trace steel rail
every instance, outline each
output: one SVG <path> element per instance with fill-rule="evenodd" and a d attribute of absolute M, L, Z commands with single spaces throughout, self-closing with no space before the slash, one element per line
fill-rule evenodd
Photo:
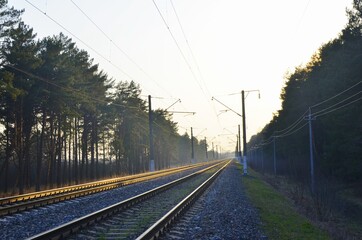
<path fill-rule="evenodd" d="M 119 187 L 160 177 L 183 171 L 205 165 L 205 163 L 189 166 L 185 166 L 177 168 L 158 171 L 156 172 L 139 174 L 135 175 L 108 180 L 93 182 L 88 184 L 84 184 L 57 189 L 44 191 L 31 194 L 25 194 L 20 197 L 18 196 L 10 197 L 6 199 L 1 199 L 5 202 L 9 203 L 16 203 L 9 206 L 0 206 L 0 216 L 8 215 L 9 214 L 18 212 L 29 209 L 63 201 L 99 192 L 113 189 Z M 18 200 L 24 198 L 22 197 L 26 195 L 25 200 L 22 201 Z M 51 192 L 55 192 L 52 195 Z"/>
<path fill-rule="evenodd" d="M 81 184 L 58 188 L 35 192 L 19 195 L 1 198 L 0 199 L 0 205 L 8 204 L 10 203 L 32 199 L 37 197 L 41 197 L 46 196 L 59 194 L 60 193 L 72 191 L 96 186 L 103 185 L 116 182 L 118 181 L 122 181 L 126 179 L 136 178 L 142 176 L 146 176 L 153 175 L 157 173 L 169 171 L 171 169 L 167 169 L 155 172 L 150 172 L 133 175 L 123 177 L 119 177 L 110 179 L 97 181 L 88 183 Z M 191 167 L 189 166 L 182 166 L 174 169 L 181 169 Z"/>
<path fill-rule="evenodd" d="M 192 203 L 196 201 L 201 195 L 211 184 L 221 172 L 231 161 L 228 161 L 226 164 L 205 181 L 196 189 L 186 197 L 178 204 L 161 218 L 149 228 L 138 237 L 135 239 L 140 240 L 147 240 L 156 239 L 179 217 L 191 207 Z"/>
<path fill-rule="evenodd" d="M 66 237 L 82 228 L 86 227 L 105 218 L 115 214 L 132 206 L 136 204 L 152 197 L 170 188 L 202 173 L 223 164 L 223 162 L 217 162 L 217 163 L 204 169 L 200 170 L 196 172 L 163 185 L 155 188 L 146 192 L 107 207 L 95 212 L 69 222 L 44 232 L 28 238 L 28 240 L 43 239 L 61 239 Z"/>

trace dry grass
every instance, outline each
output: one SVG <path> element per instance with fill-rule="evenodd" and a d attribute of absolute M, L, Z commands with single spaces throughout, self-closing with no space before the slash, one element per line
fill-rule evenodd
<path fill-rule="evenodd" d="M 294 209 L 299 213 L 307 217 L 313 224 L 326 231 L 330 235 L 332 239 L 341 239 L 346 240 L 362 239 L 362 199 L 348 189 L 341 190 L 343 188 L 330 184 L 329 185 L 325 183 L 319 187 L 318 193 L 313 198 L 308 190 L 304 185 L 293 182 L 284 177 L 277 177 L 265 174 L 266 175 L 257 175 L 267 182 L 280 193 L 292 201 Z"/>

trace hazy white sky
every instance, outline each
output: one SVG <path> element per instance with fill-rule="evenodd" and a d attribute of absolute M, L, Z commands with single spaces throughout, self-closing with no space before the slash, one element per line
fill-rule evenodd
<path fill-rule="evenodd" d="M 348 21 L 344 9 L 351 6 L 352 0 L 263 0 L 255 1 L 247 0 L 159 0 L 155 1 L 183 53 L 181 54 L 152 0 L 109 0 L 99 1 L 91 0 L 9 0 L 9 4 L 18 9 L 25 9 L 22 19 L 35 30 L 39 38 L 63 32 L 77 42 L 78 47 L 87 50 L 104 71 L 118 81 L 128 81 L 133 80 L 140 84 L 145 96 L 151 94 L 154 98 L 152 104 L 154 108 L 166 108 L 180 98 L 182 103 L 177 103 L 169 110 L 197 112 L 194 116 L 183 114 L 174 114 L 173 120 L 179 123 L 179 130 L 181 134 L 192 127 L 199 139 L 206 137 L 225 150 L 234 150 L 237 125 L 241 123 L 241 118 L 231 111 L 223 112 L 226 108 L 210 98 L 214 97 L 241 114 L 241 94 L 231 95 L 242 91 L 258 89 L 261 93 L 261 100 L 256 93 L 251 93 L 246 97 L 247 139 L 260 130 L 272 119 L 272 114 L 280 108 L 280 91 L 283 86 L 285 73 L 308 61 L 313 53 L 323 44 L 336 37 Z M 76 36 L 74 37 L 32 6 L 29 1 Z M 173 8 L 172 3 L 176 11 L 194 56 L 190 53 Z M 103 33 L 79 10 L 77 6 L 94 21 Z M 119 50 L 120 47 L 132 60 Z"/>

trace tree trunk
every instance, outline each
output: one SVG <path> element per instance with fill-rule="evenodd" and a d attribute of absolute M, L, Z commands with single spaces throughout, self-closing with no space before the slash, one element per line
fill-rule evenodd
<path fill-rule="evenodd" d="M 95 141 L 96 125 L 96 121 L 94 116 L 92 117 L 91 126 L 91 137 L 90 142 L 91 160 L 90 173 L 90 177 L 93 181 L 95 177 Z"/>
<path fill-rule="evenodd" d="M 43 155 L 44 137 L 44 130 L 46 126 L 46 112 L 44 108 L 43 109 L 42 123 L 41 130 L 40 141 L 38 151 L 38 155 L 36 171 L 36 191 L 38 191 L 40 190 L 41 180 L 41 172 L 43 159 Z"/>
<path fill-rule="evenodd" d="M 61 127 L 61 117 L 59 113 L 58 115 L 58 125 L 57 144 L 56 151 L 57 159 L 56 176 L 57 188 L 61 187 L 61 178 L 62 174 L 61 173 L 61 169 L 62 145 Z"/>
<path fill-rule="evenodd" d="M 98 180 L 100 176 L 99 176 L 100 174 L 99 169 L 98 171 L 99 165 L 99 151 L 98 146 L 99 148 L 98 141 L 99 141 L 98 136 L 98 126 L 96 121 L 95 132 L 95 143 L 96 159 L 96 165 L 95 169 L 96 179 Z"/>
<path fill-rule="evenodd" d="M 74 139 L 73 144 L 74 144 L 73 148 L 74 160 L 74 179 L 76 184 L 79 184 L 79 180 L 78 159 L 78 144 L 77 146 L 78 140 L 78 126 L 77 119 L 75 116 L 74 121 Z"/>
<path fill-rule="evenodd" d="M 62 177 L 62 185 L 66 184 L 68 181 L 69 176 L 67 175 L 68 173 L 68 169 L 67 162 L 68 164 L 67 153 L 67 117 L 64 117 L 63 128 L 62 148 L 61 152 L 62 151 L 64 151 L 64 159 Z"/>
<path fill-rule="evenodd" d="M 24 132 L 24 187 L 29 188 L 30 186 L 30 155 L 31 143 L 30 139 L 31 137 L 32 121 L 31 119 L 28 119 L 24 120 L 24 128 L 23 126 Z M 28 115 L 24 117 L 27 118 L 32 118 L 32 116 Z"/>
<path fill-rule="evenodd" d="M 53 188 L 55 171 L 55 149 L 54 124 L 54 118 L 52 113 L 50 120 L 50 138 L 49 157 L 49 162 L 48 175 L 48 179 L 49 187 L 52 188 Z"/>
<path fill-rule="evenodd" d="M 103 139 L 102 144 L 103 142 L 103 150 L 102 148 L 103 152 L 103 169 L 102 176 L 103 178 L 106 177 L 106 157 L 105 153 L 106 155 L 105 146 L 105 130 L 103 130 L 103 134 L 102 135 Z"/>
<path fill-rule="evenodd" d="M 5 162 L 4 171 L 5 169 L 4 178 L 4 192 L 7 193 L 8 189 L 8 176 L 9 170 L 10 152 L 10 128 L 9 121 L 6 121 L 6 145 Z"/>
<path fill-rule="evenodd" d="M 88 144 L 88 120 L 86 116 L 84 116 L 83 126 L 82 141 L 82 162 L 81 175 L 82 181 L 84 181 L 89 178 L 89 170 L 88 172 L 89 166 L 87 150 L 88 148 L 87 142 Z"/>
<path fill-rule="evenodd" d="M 68 150 L 68 185 L 71 185 L 72 180 L 72 176 L 71 159 L 71 153 L 72 137 L 72 120 L 70 117 L 69 124 L 69 133 Z M 74 147 L 73 150 L 74 152 Z"/>
<path fill-rule="evenodd" d="M 20 101 L 21 103 L 16 105 L 18 105 L 19 112 L 16 114 L 15 119 L 15 138 L 16 140 L 15 147 L 17 154 L 18 158 L 19 170 L 18 180 L 19 194 L 23 194 L 24 192 L 24 168 L 23 147 L 23 141 L 22 137 L 23 133 L 22 129 L 23 123 L 23 119 L 22 106 L 23 98 L 22 97 Z"/>

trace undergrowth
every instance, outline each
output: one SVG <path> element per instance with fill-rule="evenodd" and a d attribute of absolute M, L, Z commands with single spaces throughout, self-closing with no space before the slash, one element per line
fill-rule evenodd
<path fill-rule="evenodd" d="M 293 205 L 292 201 L 284 196 L 267 183 L 261 180 L 261 178 L 259 174 L 250 169 L 248 175 L 241 178 L 247 194 L 256 208 L 258 209 L 265 232 L 269 239 L 329 239 L 328 234 L 314 225 L 312 223 L 308 218 L 298 213 L 298 212 Z"/>

